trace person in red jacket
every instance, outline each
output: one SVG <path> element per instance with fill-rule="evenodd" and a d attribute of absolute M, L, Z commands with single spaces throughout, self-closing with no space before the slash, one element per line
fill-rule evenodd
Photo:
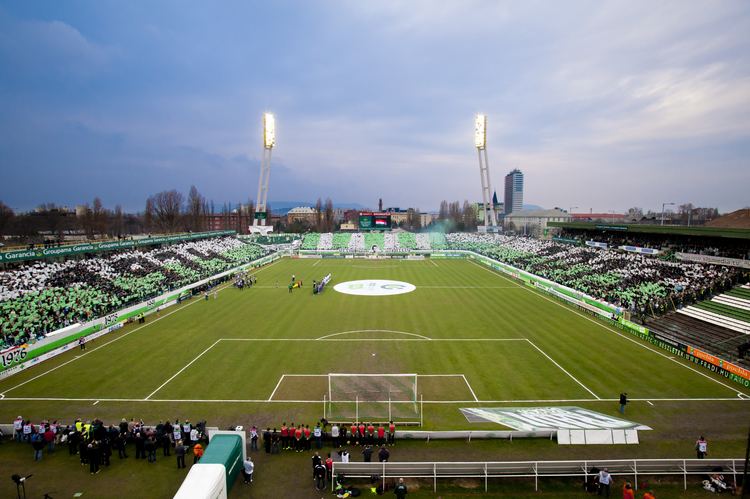
<path fill-rule="evenodd" d="M 295 443 L 295 450 L 298 452 L 302 452 L 302 436 L 303 432 L 301 426 L 302 425 L 298 425 L 294 433 Z"/>
<path fill-rule="evenodd" d="M 395 435 L 396 427 L 393 421 L 389 421 L 388 436 L 388 444 L 392 446 L 395 445 Z"/>
<path fill-rule="evenodd" d="M 309 425 L 306 425 L 303 430 L 304 444 L 304 449 L 309 451 L 310 449 L 311 451 L 311 431 L 309 427 Z"/>
<path fill-rule="evenodd" d="M 378 445 L 382 446 L 386 444 L 385 437 L 385 429 L 382 423 L 378 425 L 377 432 Z"/>
<path fill-rule="evenodd" d="M 285 422 L 283 422 L 281 428 L 280 434 L 281 438 L 281 445 L 282 449 L 288 449 L 289 447 L 289 438 L 288 427 L 287 427 Z"/>
<path fill-rule="evenodd" d="M 366 433 L 366 425 L 362 422 L 360 422 L 358 426 L 358 433 L 359 439 L 361 444 L 365 445 Z"/>
<path fill-rule="evenodd" d="M 375 434 L 375 427 L 372 423 L 368 423 L 367 428 L 367 443 L 371 445 L 374 444 Z"/>
<path fill-rule="evenodd" d="M 351 434 L 350 435 L 351 444 L 356 445 L 358 445 L 358 429 L 357 424 L 353 422 L 351 425 L 350 430 Z"/>
<path fill-rule="evenodd" d="M 330 453 L 328 453 L 325 461 L 325 465 L 327 472 L 327 477 L 329 482 L 331 482 L 332 478 L 333 462 L 333 460 Z"/>

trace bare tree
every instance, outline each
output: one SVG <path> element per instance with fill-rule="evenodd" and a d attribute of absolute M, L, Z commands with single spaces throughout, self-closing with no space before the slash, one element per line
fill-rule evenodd
<path fill-rule="evenodd" d="M 183 202 L 183 195 L 174 189 L 169 191 L 163 191 L 151 196 L 154 212 L 154 220 L 155 224 L 160 231 L 168 233 L 178 232 L 181 223 L 181 213 Z"/>
<path fill-rule="evenodd" d="M 334 212 L 332 200 L 328 197 L 325 202 L 324 215 L 323 219 L 324 227 L 325 232 L 332 232 L 335 227 Z"/>
<path fill-rule="evenodd" d="M 468 200 L 465 200 L 463 204 L 462 217 L 463 226 L 465 231 L 472 231 L 476 230 L 477 224 L 476 216 L 476 212 L 471 204 L 469 204 Z"/>
<path fill-rule="evenodd" d="M 205 229 L 205 199 L 198 191 L 196 187 L 192 185 L 188 194 L 186 210 L 186 225 L 188 230 L 197 232 Z"/>
<path fill-rule="evenodd" d="M 458 201 L 454 201 L 449 204 L 448 211 L 449 217 L 457 226 L 461 221 L 462 216 L 461 213 L 460 205 Z"/>
<path fill-rule="evenodd" d="M 144 231 L 149 232 L 153 231 L 155 214 L 154 201 L 152 197 L 148 197 L 146 203 L 143 219 Z"/>
<path fill-rule="evenodd" d="M 448 203 L 446 200 L 442 200 L 440 204 L 439 215 L 439 220 L 446 220 L 448 217 Z"/>
<path fill-rule="evenodd" d="M 111 225 L 112 235 L 118 238 L 122 237 L 124 232 L 124 217 L 122 208 L 118 203 L 115 207 Z"/>
<path fill-rule="evenodd" d="M 321 198 L 319 197 L 316 202 L 315 207 L 315 232 L 324 232 L 323 223 L 323 207 Z"/>
<path fill-rule="evenodd" d="M 12 225 L 13 219 L 15 215 L 12 209 L 0 201 L 0 236 L 4 235 L 6 230 Z"/>
<path fill-rule="evenodd" d="M 92 219 L 94 231 L 100 235 L 104 235 L 107 233 L 108 217 L 107 210 L 103 206 L 101 199 L 99 197 L 95 197 L 92 206 Z"/>

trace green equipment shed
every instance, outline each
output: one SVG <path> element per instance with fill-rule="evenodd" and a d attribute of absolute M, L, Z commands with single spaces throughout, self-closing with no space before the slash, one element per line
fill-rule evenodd
<path fill-rule="evenodd" d="M 243 469 L 243 444 L 242 439 L 239 435 L 225 434 L 217 434 L 212 437 L 209 444 L 199 462 L 199 464 L 220 464 L 224 466 L 226 471 L 227 491 L 230 491 L 237 476 Z"/>

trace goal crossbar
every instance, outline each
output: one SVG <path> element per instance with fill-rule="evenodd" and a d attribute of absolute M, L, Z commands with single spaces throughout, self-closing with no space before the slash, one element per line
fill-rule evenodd
<path fill-rule="evenodd" d="M 416 402 L 417 398 L 417 385 L 418 375 L 414 373 L 369 373 L 365 374 L 355 373 L 328 373 L 328 400 L 332 402 L 351 400 L 371 401 Z"/>

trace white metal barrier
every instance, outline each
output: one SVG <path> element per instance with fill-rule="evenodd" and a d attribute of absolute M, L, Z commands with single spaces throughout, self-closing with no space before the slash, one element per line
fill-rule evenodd
<path fill-rule="evenodd" d="M 685 490 L 687 487 L 687 476 L 692 475 L 708 475 L 716 468 L 722 468 L 722 474 L 732 475 L 735 488 L 737 475 L 743 472 L 744 458 L 740 459 L 647 459 L 611 460 L 545 461 L 475 462 L 353 462 L 347 463 L 333 462 L 333 471 L 332 490 L 335 485 L 335 477 L 341 474 L 350 478 L 369 478 L 377 474 L 385 487 L 387 479 L 409 478 L 432 479 L 435 493 L 438 479 L 472 478 L 484 479 L 485 491 L 488 490 L 489 479 L 504 478 L 534 478 L 535 490 L 539 489 L 539 477 L 578 477 L 586 480 L 593 475 L 592 468 L 608 468 L 609 472 L 617 477 L 632 476 L 634 485 L 637 490 L 639 477 L 645 476 L 664 475 L 682 476 Z"/>

